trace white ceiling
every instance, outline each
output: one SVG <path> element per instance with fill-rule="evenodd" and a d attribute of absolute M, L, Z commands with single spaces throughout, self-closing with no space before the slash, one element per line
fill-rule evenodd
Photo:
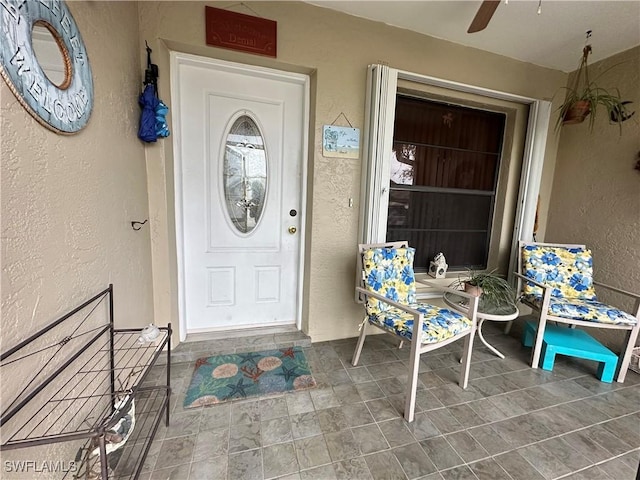
<path fill-rule="evenodd" d="M 610 1 L 571 0 L 567 1 L 543 0 L 541 4 L 541 15 L 537 14 L 539 0 L 510 0 L 507 5 L 502 1 L 485 30 L 472 34 L 466 32 L 482 1 L 403 1 L 347 0 L 343 1 L 315 0 L 309 3 L 402 28 L 539 65 L 568 72 L 575 70 L 578 66 L 587 30 L 592 30 L 591 42 L 594 51 L 588 61 L 592 63 L 640 44 L 640 0 Z"/>

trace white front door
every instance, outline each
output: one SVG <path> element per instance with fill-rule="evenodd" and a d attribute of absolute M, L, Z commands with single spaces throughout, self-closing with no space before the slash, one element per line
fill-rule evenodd
<path fill-rule="evenodd" d="M 300 313 L 300 262 L 303 219 L 302 202 L 307 114 L 308 77 L 301 75 L 219 61 L 184 54 L 172 53 L 172 87 L 175 123 L 176 193 L 178 246 L 181 268 L 181 321 L 187 333 L 250 327 L 296 324 Z"/>

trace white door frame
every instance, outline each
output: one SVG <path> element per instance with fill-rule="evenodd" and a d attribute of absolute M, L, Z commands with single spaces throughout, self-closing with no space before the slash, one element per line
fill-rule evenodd
<path fill-rule="evenodd" d="M 361 183 L 361 206 L 359 228 L 359 243 L 376 243 L 384 241 L 386 233 L 386 222 L 388 202 L 389 169 L 385 168 L 391 155 L 398 78 L 414 82 L 526 105 L 530 108 L 525 142 L 525 146 L 512 241 L 508 277 L 511 282 L 517 263 L 518 240 L 532 241 L 536 209 L 542 174 L 551 109 L 551 102 L 518 95 L 391 68 L 385 65 L 370 65 L 368 69 L 366 111 L 369 117 L 365 120 L 363 158 L 365 163 Z"/>
<path fill-rule="evenodd" d="M 184 247 L 185 249 L 182 197 L 182 162 L 180 145 L 181 117 L 178 95 L 179 91 L 179 82 L 178 67 L 182 65 L 205 66 L 213 66 L 246 74 L 278 79 L 288 79 L 304 86 L 304 120 L 302 146 L 300 200 L 301 209 L 300 216 L 300 243 L 298 263 L 298 283 L 296 303 L 296 327 L 301 330 L 304 272 L 304 264 L 307 198 L 307 178 L 310 90 L 310 81 L 307 75 L 242 64 L 173 51 L 170 51 L 170 69 L 171 97 L 173 129 L 172 133 L 173 141 L 175 213 L 176 242 L 177 260 L 179 333 L 180 341 L 185 341 L 187 334 L 185 284 Z"/>

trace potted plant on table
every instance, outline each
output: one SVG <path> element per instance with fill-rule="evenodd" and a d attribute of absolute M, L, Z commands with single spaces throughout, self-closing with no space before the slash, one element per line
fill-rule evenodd
<path fill-rule="evenodd" d="M 515 290 L 500 274 L 496 274 L 494 270 L 487 272 L 477 272 L 469 268 L 466 274 L 460 277 L 451 286 L 455 288 L 462 289 L 469 294 L 480 297 L 483 302 L 496 306 L 505 305 L 515 305 Z"/>
<path fill-rule="evenodd" d="M 589 79 L 587 59 L 592 50 L 591 45 L 586 45 L 583 50 L 583 55 L 572 86 L 565 88 L 566 92 L 565 100 L 559 108 L 559 114 L 556 125 L 556 129 L 566 125 L 581 123 L 590 115 L 589 128 L 593 129 L 596 115 L 598 111 L 605 109 L 609 118 L 619 125 L 621 131 L 621 122 L 633 115 L 626 112 L 626 105 L 630 102 L 623 102 L 617 89 L 608 90 L 599 86 Z"/>

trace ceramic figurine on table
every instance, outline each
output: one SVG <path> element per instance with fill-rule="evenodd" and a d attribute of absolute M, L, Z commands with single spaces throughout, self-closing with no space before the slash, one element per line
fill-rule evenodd
<path fill-rule="evenodd" d="M 431 277 L 436 278 L 445 278 L 448 267 L 444 254 L 440 252 L 434 258 L 430 263 L 428 273 Z"/>

